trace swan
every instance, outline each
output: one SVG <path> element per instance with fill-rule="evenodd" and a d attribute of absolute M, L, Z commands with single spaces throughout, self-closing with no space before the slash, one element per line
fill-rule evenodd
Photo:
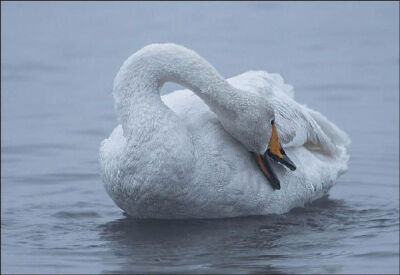
<path fill-rule="evenodd" d="M 349 137 L 323 115 L 295 101 L 293 87 L 285 83 L 280 74 L 271 74 L 264 71 L 250 71 L 226 80 L 207 61 L 191 50 L 179 45 L 168 43 L 148 45 L 130 56 L 122 65 L 114 80 L 113 95 L 119 125 L 112 132 L 100 145 L 99 156 L 101 175 L 106 191 L 115 203 L 130 216 L 137 218 L 157 218 L 168 219 L 191 218 L 216 218 L 284 213 L 326 195 L 339 176 L 347 170 Z M 160 97 L 160 90 L 165 82 L 175 82 L 187 88 Z"/>

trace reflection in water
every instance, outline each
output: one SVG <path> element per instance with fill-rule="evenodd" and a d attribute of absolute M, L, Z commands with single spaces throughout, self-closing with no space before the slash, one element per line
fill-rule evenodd
<path fill-rule="evenodd" d="M 341 240 L 348 238 L 354 224 L 363 223 L 366 229 L 369 225 L 369 218 L 375 215 L 378 210 L 368 210 L 360 211 L 353 209 L 340 200 L 332 200 L 325 197 L 305 208 L 295 209 L 288 214 L 214 220 L 136 220 L 127 216 L 121 219 L 107 223 L 101 226 L 101 239 L 108 242 L 107 246 L 120 262 L 114 262 L 114 269 L 108 269 L 103 272 L 143 272 L 150 271 L 181 272 L 189 270 L 199 272 L 232 272 L 273 273 L 289 271 L 293 272 L 297 270 L 281 270 L 276 266 L 283 265 L 286 259 L 306 256 L 313 260 L 320 259 L 322 254 L 336 253 L 333 249 L 340 245 Z M 340 271 L 340 266 L 321 266 L 319 271 L 336 272 Z M 330 235 L 323 234 L 323 239 L 321 233 L 330 230 Z"/>

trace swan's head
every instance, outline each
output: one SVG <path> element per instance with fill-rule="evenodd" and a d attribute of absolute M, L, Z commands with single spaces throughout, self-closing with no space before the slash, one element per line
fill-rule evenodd
<path fill-rule="evenodd" d="M 247 95 L 247 99 L 244 104 L 236 105 L 230 120 L 222 118 L 221 122 L 226 130 L 235 138 L 243 144 L 248 150 L 254 154 L 261 169 L 276 190 L 280 188 L 279 181 L 269 163 L 269 159 L 282 164 L 291 170 L 295 170 L 296 166 L 287 156 L 282 147 L 279 138 L 279 134 L 275 125 L 275 114 L 273 106 L 263 97 L 257 96 Z"/>
<path fill-rule="evenodd" d="M 246 99 L 239 99 L 230 109 L 229 115 L 219 115 L 219 119 L 224 127 L 233 137 L 239 141 L 250 151 L 255 153 L 262 154 L 267 150 L 273 131 L 273 125 L 275 118 L 275 114 L 273 106 L 262 97 L 257 95 L 251 95 L 247 93 L 245 95 Z"/>

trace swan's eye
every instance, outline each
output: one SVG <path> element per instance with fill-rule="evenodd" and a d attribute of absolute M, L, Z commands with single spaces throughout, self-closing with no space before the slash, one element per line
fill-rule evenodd
<path fill-rule="evenodd" d="M 275 121 L 274 123 L 274 119 L 271 120 L 271 125 L 274 125 Z"/>

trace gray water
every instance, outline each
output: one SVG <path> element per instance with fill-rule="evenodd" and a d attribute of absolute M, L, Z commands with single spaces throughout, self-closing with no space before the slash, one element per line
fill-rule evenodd
<path fill-rule="evenodd" d="M 3 273 L 102 273 L 137 272 L 258 273 L 399 273 L 399 156 L 399 108 L 399 52 L 398 3 L 345 2 L 267 3 L 254 2 L 242 3 L 150 3 L 136 2 L 126 3 L 86 2 L 64 3 L 29 3 L 1 2 L 1 267 Z M 215 220 L 141 221 L 126 217 L 107 195 L 100 180 L 97 153 L 100 142 L 107 137 L 116 124 L 111 92 L 113 79 L 123 61 L 135 51 L 152 42 L 176 42 L 195 50 L 209 61 L 227 78 L 248 70 L 258 69 L 281 73 L 287 82 L 294 86 L 297 100 L 321 112 L 347 132 L 352 140 L 348 173 L 339 178 L 330 195 L 304 208 L 295 209 L 284 215 Z M 177 86 L 167 85 L 162 92 L 172 91 Z"/>

